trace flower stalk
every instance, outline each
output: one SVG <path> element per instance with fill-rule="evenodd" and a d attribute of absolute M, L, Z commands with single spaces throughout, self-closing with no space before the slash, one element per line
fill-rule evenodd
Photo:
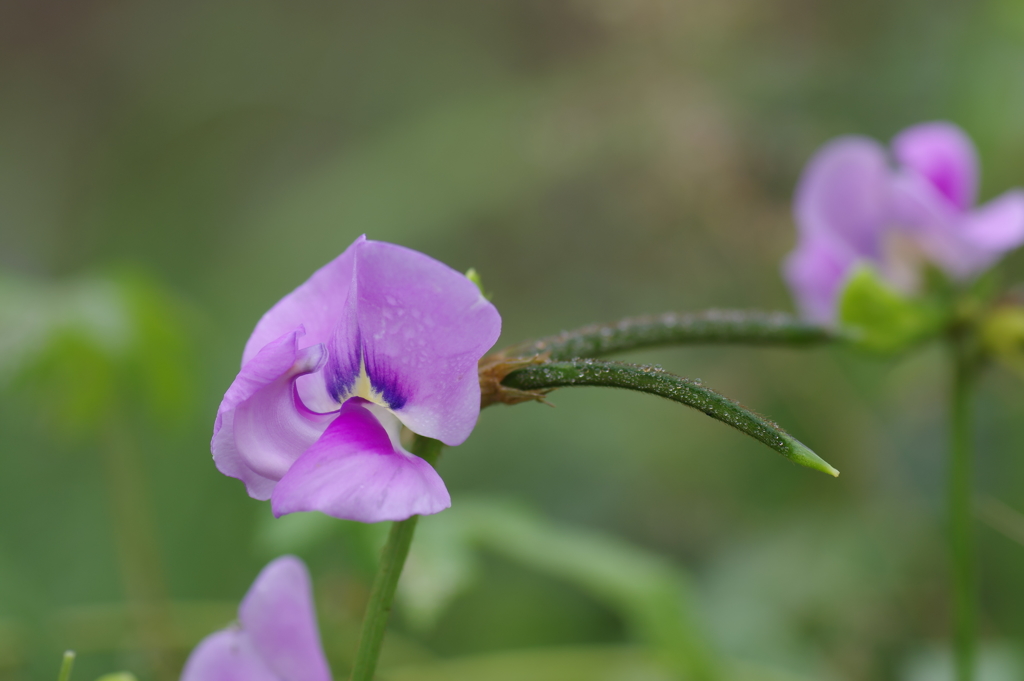
<path fill-rule="evenodd" d="M 372 586 L 350 679 L 354 681 L 372 681 L 376 669 L 398 582 L 410 548 L 419 516 L 414 515 L 406 520 L 393 523 L 383 550 L 377 573 Z M 411 451 L 434 466 L 441 453 L 444 444 L 437 440 L 416 435 Z"/>
<path fill-rule="evenodd" d="M 801 347 L 827 343 L 837 339 L 837 335 L 822 326 L 802 321 L 786 313 L 736 310 L 708 310 L 694 313 L 669 313 L 625 318 L 612 323 L 594 324 L 555 335 L 514 345 L 496 354 L 499 358 L 518 358 L 543 355 L 552 362 L 587 357 L 598 357 L 626 351 L 673 345 L 719 344 L 787 346 Z"/>
<path fill-rule="evenodd" d="M 175 678 L 175 665 L 167 645 L 174 637 L 160 553 L 156 538 L 155 526 L 145 494 L 146 483 L 139 456 L 139 447 L 120 413 L 115 408 L 107 419 L 103 445 L 105 470 L 108 481 L 109 501 L 122 580 L 138 634 L 140 644 L 145 652 L 155 678 L 161 681 L 170 681 Z"/>
<path fill-rule="evenodd" d="M 954 654 L 957 681 L 972 681 L 974 676 L 976 625 L 976 592 L 975 588 L 972 525 L 972 460 L 973 456 L 971 406 L 976 372 L 975 359 L 971 350 L 970 340 L 964 332 L 954 330 L 951 339 L 953 362 L 953 376 L 950 406 L 950 458 L 948 487 L 949 541 L 952 571 L 952 594 Z"/>

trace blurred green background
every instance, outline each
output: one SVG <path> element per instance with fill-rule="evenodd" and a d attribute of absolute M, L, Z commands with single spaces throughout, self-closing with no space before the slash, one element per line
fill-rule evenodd
<path fill-rule="evenodd" d="M 866 133 L 884 140 L 914 122 L 943 118 L 960 123 L 977 141 L 984 164 L 983 199 L 1024 182 L 1024 5 L 1014 0 L 882 2 L 594 0 L 360 2 L 7 0 L 0 10 L 0 679 L 52 679 L 65 647 L 80 650 L 76 680 L 128 668 L 144 679 L 170 678 L 198 638 L 226 624 L 258 569 L 283 550 L 304 556 L 314 575 L 324 635 L 336 675 L 345 674 L 382 529 L 301 516 L 280 521 L 211 464 L 209 441 L 216 404 L 236 373 L 243 343 L 263 311 L 362 234 L 422 250 L 460 270 L 476 267 L 504 318 L 503 344 L 631 314 L 716 307 L 792 309 L 777 266 L 795 240 L 788 204 L 801 167 L 818 146 L 838 133 Z M 645 396 L 594 389 L 554 393 L 555 409 L 535 404 L 488 409 L 470 440 L 441 460 L 454 508 L 424 522 L 381 667 L 383 679 L 660 679 L 676 625 L 700 654 L 731 661 L 727 678 L 941 681 L 947 622 L 942 517 L 945 365 L 941 347 L 886 361 L 837 349 L 793 350 L 675 348 L 633 356 L 706 383 L 775 419 L 843 472 L 837 481 L 791 465 L 767 448 L 695 412 Z M 1011 536 L 1024 536 L 1024 402 L 1019 378 L 994 371 L 983 381 L 978 406 L 979 555 L 986 680 L 1024 678 L 1024 547 Z M 163 637 L 148 643 L 128 600 L 168 598 L 148 627 Z M 1008 284 L 1024 275 L 1024 259 L 1015 254 L 1003 265 Z M 146 647 L 166 650 L 162 676 Z M 482 517 L 509 534 L 476 527 Z"/>

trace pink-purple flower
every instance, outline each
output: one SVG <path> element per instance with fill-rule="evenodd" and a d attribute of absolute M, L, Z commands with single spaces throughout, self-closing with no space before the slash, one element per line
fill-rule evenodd
<path fill-rule="evenodd" d="M 805 319 L 827 324 L 836 322 L 837 304 L 849 273 L 859 264 L 869 265 L 896 290 L 909 295 L 919 290 L 923 264 L 932 263 L 957 282 L 967 280 L 990 268 L 1002 255 L 1024 243 L 1024 192 L 1015 189 L 975 208 L 979 173 L 976 149 L 966 134 L 952 123 L 934 122 L 916 125 L 899 133 L 888 150 L 870 138 L 855 136 L 839 138 L 825 145 L 806 166 L 796 191 L 794 210 L 799 242 L 784 264 L 784 274 Z"/>
<path fill-rule="evenodd" d="M 271 502 L 274 515 L 316 510 L 335 517 L 368 522 L 405 519 L 413 515 L 437 513 L 451 505 L 448 491 L 430 464 L 405 450 L 399 438 L 402 425 L 417 434 L 457 446 L 469 436 L 479 415 L 481 397 L 476 364 L 500 334 L 500 315 L 470 279 L 428 256 L 403 247 L 361 238 L 270 309 L 258 323 L 244 350 L 241 371 L 225 394 L 217 415 L 211 447 L 219 471 L 243 481 L 250 496 Z"/>
<path fill-rule="evenodd" d="M 322 649 L 314 608 L 309 574 L 303 563 L 293 556 L 283 556 L 271 562 L 261 571 L 240 605 L 237 625 L 208 636 L 189 654 L 180 681 L 331 681 L 332 677 Z"/>

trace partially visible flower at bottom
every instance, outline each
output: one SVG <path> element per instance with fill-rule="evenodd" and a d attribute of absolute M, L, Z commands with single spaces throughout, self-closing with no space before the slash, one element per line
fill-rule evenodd
<path fill-rule="evenodd" d="M 309 574 L 301 560 L 292 556 L 284 556 L 274 560 L 261 571 L 240 605 L 237 624 L 207 637 L 189 654 L 180 681 L 331 681 L 332 676 L 323 652 L 316 620 Z"/>

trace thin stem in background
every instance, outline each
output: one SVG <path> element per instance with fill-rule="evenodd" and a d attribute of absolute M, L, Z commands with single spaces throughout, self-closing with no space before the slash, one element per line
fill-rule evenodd
<path fill-rule="evenodd" d="M 123 583 L 141 646 L 158 681 L 172 681 L 177 678 L 176 665 L 169 648 L 174 640 L 174 632 L 155 530 L 145 491 L 147 487 L 139 456 L 139 449 L 129 429 L 117 413 L 108 417 L 102 445 L 113 526 Z"/>
<path fill-rule="evenodd" d="M 69 650 L 64 653 L 58 677 L 58 681 L 70 681 L 71 674 L 76 654 L 74 652 Z"/>
<path fill-rule="evenodd" d="M 372 586 L 369 600 L 363 622 L 351 676 L 351 681 L 371 681 L 376 669 L 398 581 L 409 551 L 419 516 L 413 516 L 406 520 L 393 523 L 382 553 L 377 573 Z M 413 452 L 434 466 L 444 445 L 439 441 L 417 435 L 412 448 Z"/>
<path fill-rule="evenodd" d="M 973 681 L 975 666 L 976 608 L 973 555 L 972 524 L 972 462 L 973 458 L 971 412 L 975 368 L 966 338 L 954 336 L 952 343 L 954 366 L 950 408 L 950 459 L 948 489 L 950 551 L 951 549 L 954 641 L 954 655 L 957 681 Z"/>

